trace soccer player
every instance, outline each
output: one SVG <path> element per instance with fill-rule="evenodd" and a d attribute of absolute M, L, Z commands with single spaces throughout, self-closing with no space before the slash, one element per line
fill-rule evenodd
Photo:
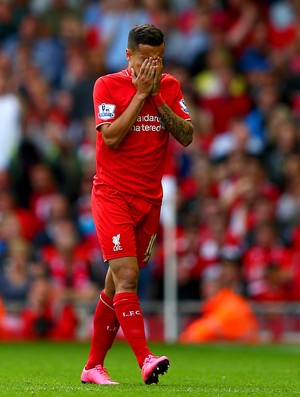
<path fill-rule="evenodd" d="M 171 133 L 182 146 L 188 146 L 193 140 L 193 126 L 181 90 L 179 82 L 171 75 L 162 73 L 163 66 L 162 62 L 165 46 L 163 33 L 155 26 L 146 24 L 133 27 L 129 33 L 126 54 L 128 68 L 119 72 L 99 77 L 95 83 L 93 95 L 97 134 L 96 153 L 96 174 L 93 181 L 92 198 L 92 210 L 98 238 L 101 245 L 104 259 L 109 265 L 103 289 L 94 316 L 94 329 L 89 357 L 81 375 L 82 383 L 114 384 L 104 366 L 104 359 L 113 343 L 120 325 L 127 341 L 135 354 L 138 364 L 142 371 L 142 379 L 147 384 L 158 383 L 158 375 L 166 372 L 169 366 L 169 360 L 167 356 L 156 357 L 148 348 L 145 336 L 143 316 L 137 294 L 139 270 L 147 265 L 158 229 L 162 197 L 162 189 L 161 182 L 169 137 Z"/>

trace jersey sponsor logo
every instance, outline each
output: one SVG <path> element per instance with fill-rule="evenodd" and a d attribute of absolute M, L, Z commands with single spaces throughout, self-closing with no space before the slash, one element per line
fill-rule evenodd
<path fill-rule="evenodd" d="M 112 239 L 113 245 L 114 243 L 113 251 L 120 251 L 124 248 L 121 247 L 120 240 L 120 234 L 118 234 L 112 237 Z"/>
<path fill-rule="evenodd" d="M 186 103 L 187 102 L 183 99 L 182 98 L 179 102 L 180 105 L 182 110 L 183 111 L 187 114 L 189 113 Z"/>
<path fill-rule="evenodd" d="M 155 115 L 155 116 L 153 115 L 147 114 L 143 116 L 138 115 L 136 122 L 154 122 L 159 123 L 161 122 L 161 118 L 160 117 Z"/>
<path fill-rule="evenodd" d="M 155 132 L 159 133 L 163 129 L 165 129 L 165 126 L 159 116 L 155 116 L 148 114 L 145 115 L 137 117 L 136 123 L 132 126 L 131 131 L 136 132 Z"/>
<path fill-rule="evenodd" d="M 109 104 L 103 103 L 97 107 L 99 112 L 98 115 L 99 118 L 104 120 L 114 118 L 115 116 L 115 110 L 116 106 L 112 104 Z"/>

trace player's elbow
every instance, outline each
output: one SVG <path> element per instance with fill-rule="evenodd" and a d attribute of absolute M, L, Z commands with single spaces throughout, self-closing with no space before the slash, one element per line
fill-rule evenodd
<path fill-rule="evenodd" d="M 111 149 L 113 149 L 117 148 L 119 144 L 119 140 L 115 137 L 108 133 L 106 133 L 102 131 L 102 134 L 103 140 L 106 146 L 107 146 Z"/>
<path fill-rule="evenodd" d="M 193 125 L 190 123 L 189 122 L 189 127 L 185 135 L 184 133 L 184 138 L 181 143 L 185 147 L 189 146 L 193 141 L 193 137 L 194 131 Z"/>
<path fill-rule="evenodd" d="M 193 140 L 193 134 L 186 136 L 185 140 L 182 142 L 182 145 L 185 147 L 189 146 L 192 142 Z"/>
<path fill-rule="evenodd" d="M 111 149 L 115 149 L 119 146 L 119 142 L 115 139 L 110 138 L 106 138 L 106 140 L 104 137 L 104 141 L 107 146 Z"/>
<path fill-rule="evenodd" d="M 106 146 L 107 146 L 111 149 L 113 149 L 117 148 L 120 142 L 120 141 L 117 135 L 114 134 L 111 128 L 111 124 L 103 124 L 101 127 L 101 132 L 103 140 Z"/>

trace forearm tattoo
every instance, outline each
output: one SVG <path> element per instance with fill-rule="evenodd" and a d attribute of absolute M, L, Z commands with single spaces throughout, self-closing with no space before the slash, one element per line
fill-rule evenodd
<path fill-rule="evenodd" d="M 160 116 L 167 130 L 173 135 L 176 140 L 184 146 L 188 146 L 192 142 L 193 136 L 193 127 L 191 123 L 183 119 L 174 113 L 165 102 L 159 109 Z"/>

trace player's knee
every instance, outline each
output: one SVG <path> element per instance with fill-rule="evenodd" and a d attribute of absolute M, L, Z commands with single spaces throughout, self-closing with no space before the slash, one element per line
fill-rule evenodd
<path fill-rule="evenodd" d="M 137 287 L 138 281 L 139 272 L 134 268 L 127 267 L 127 268 L 120 269 L 117 274 L 115 280 L 116 287 L 116 291 L 136 291 Z"/>

